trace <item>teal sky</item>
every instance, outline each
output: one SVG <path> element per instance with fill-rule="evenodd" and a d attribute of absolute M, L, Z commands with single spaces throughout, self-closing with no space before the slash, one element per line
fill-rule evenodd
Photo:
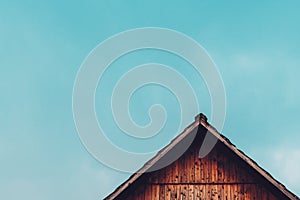
<path fill-rule="evenodd" d="M 152 26 L 174 29 L 192 37 L 207 50 L 217 65 L 225 84 L 227 97 L 227 114 L 223 133 L 237 146 L 296 194 L 300 195 L 300 125 L 299 121 L 300 117 L 300 11 L 300 1 L 203 1 L 84 1 L 0 1 L 0 87 L 1 91 L 0 108 L 0 199 L 28 199 L 32 200 L 51 199 L 101 199 L 112 191 L 130 175 L 112 170 L 97 161 L 86 151 L 77 134 L 72 115 L 72 96 L 73 84 L 80 65 L 91 50 L 102 41 L 115 34 L 129 29 Z M 146 111 L 147 105 L 160 100 L 169 102 L 168 109 L 178 112 L 177 104 L 173 97 L 165 98 L 168 94 L 159 89 L 145 102 L 140 103 L 144 96 L 137 91 L 130 105 L 133 118 L 141 124 L 147 123 Z M 176 65 L 177 59 L 168 55 L 144 51 L 119 62 L 129 67 L 133 64 L 145 61 L 156 61 Z M 210 116 L 209 96 L 201 79 L 193 77 L 193 71 L 183 71 L 196 87 L 199 82 L 198 94 L 203 112 Z M 101 96 L 97 95 L 97 114 L 102 113 Z M 175 115 L 167 122 L 174 124 L 179 120 Z M 166 145 L 174 136 L 170 135 L 160 146 Z M 98 92 L 110 92 L 108 86 L 105 90 L 99 88 Z M 117 72 L 113 67 L 106 74 Z M 128 144 L 123 142 L 124 148 L 131 148 Z M 102 114 L 98 119 L 105 118 Z M 190 122 L 195 118 L 191 115 Z M 151 86 L 147 90 L 152 91 Z"/>

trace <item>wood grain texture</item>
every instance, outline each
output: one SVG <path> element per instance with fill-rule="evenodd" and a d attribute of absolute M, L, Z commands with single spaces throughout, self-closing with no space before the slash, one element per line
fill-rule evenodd
<path fill-rule="evenodd" d="M 138 199 L 155 200 L 196 200 L 200 199 L 219 200 L 247 200 L 260 199 L 275 200 L 280 199 L 274 194 L 272 189 L 264 185 L 259 176 L 244 163 L 236 158 L 234 154 L 219 144 L 216 145 L 212 152 L 207 156 L 205 158 L 199 159 L 197 145 L 193 143 L 191 147 L 177 160 L 165 168 L 152 172 L 144 174 L 144 176 L 135 182 L 124 192 L 117 199 L 128 200 Z"/>

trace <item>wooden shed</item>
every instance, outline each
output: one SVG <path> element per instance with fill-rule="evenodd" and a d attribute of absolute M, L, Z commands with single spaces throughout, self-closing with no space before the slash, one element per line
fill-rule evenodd
<path fill-rule="evenodd" d="M 267 172 L 263 169 L 254 161 L 238 149 L 224 136 L 219 133 L 215 128 L 208 124 L 205 116 L 201 114 L 196 117 L 194 122 L 189 126 L 167 146 L 160 151 L 139 170 L 107 197 L 104 199 L 131 200 L 163 200 L 176 199 L 180 200 L 184 199 L 189 200 L 203 199 L 212 200 L 229 200 L 233 199 L 246 200 L 268 200 L 283 200 L 287 199 L 296 200 L 300 200 L 297 196 L 291 192 L 282 184 L 276 180 Z M 218 139 L 218 141 L 211 152 L 205 158 L 199 158 L 199 149 L 207 133 Z M 193 139 L 191 144 L 178 159 L 166 167 L 159 169 L 161 164 L 169 157 L 173 155 L 175 150 L 179 150 L 184 147 L 185 143 L 189 138 Z M 156 167 L 159 170 L 153 171 Z"/>

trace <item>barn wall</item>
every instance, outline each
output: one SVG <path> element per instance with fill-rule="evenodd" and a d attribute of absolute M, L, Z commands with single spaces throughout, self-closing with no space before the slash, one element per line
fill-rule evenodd
<path fill-rule="evenodd" d="M 170 165 L 164 168 L 154 172 L 144 174 L 141 179 L 132 184 L 129 188 L 120 195 L 118 199 L 126 200 L 141 199 L 161 200 L 170 199 L 228 199 L 242 199 L 246 200 L 255 199 L 269 199 L 271 200 L 282 199 L 275 196 L 275 193 L 263 183 L 256 173 L 249 168 L 246 164 L 241 161 L 231 152 L 222 145 L 218 143 L 212 152 L 203 159 L 198 159 L 199 144 L 194 143 L 182 157 Z"/>

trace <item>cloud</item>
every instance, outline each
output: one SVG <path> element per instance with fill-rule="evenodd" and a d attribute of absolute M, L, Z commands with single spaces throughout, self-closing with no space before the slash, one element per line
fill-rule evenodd
<path fill-rule="evenodd" d="M 299 171 L 300 167 L 300 147 L 290 147 L 287 145 L 281 146 L 273 145 L 273 147 L 268 147 L 261 149 L 256 152 L 254 157 L 258 157 L 255 160 L 259 161 L 260 165 L 272 175 L 275 179 L 279 181 L 283 184 L 290 190 L 294 193 L 299 196 L 300 194 L 300 175 Z"/>
<path fill-rule="evenodd" d="M 284 179 L 287 184 L 292 186 L 293 185 L 299 188 L 300 190 L 300 175 L 299 171 L 300 165 L 300 148 L 298 149 L 294 149 L 283 148 L 275 150 L 274 151 L 271 158 L 272 158 L 275 164 L 278 168 L 278 176 L 279 176 L 283 179 Z"/>

